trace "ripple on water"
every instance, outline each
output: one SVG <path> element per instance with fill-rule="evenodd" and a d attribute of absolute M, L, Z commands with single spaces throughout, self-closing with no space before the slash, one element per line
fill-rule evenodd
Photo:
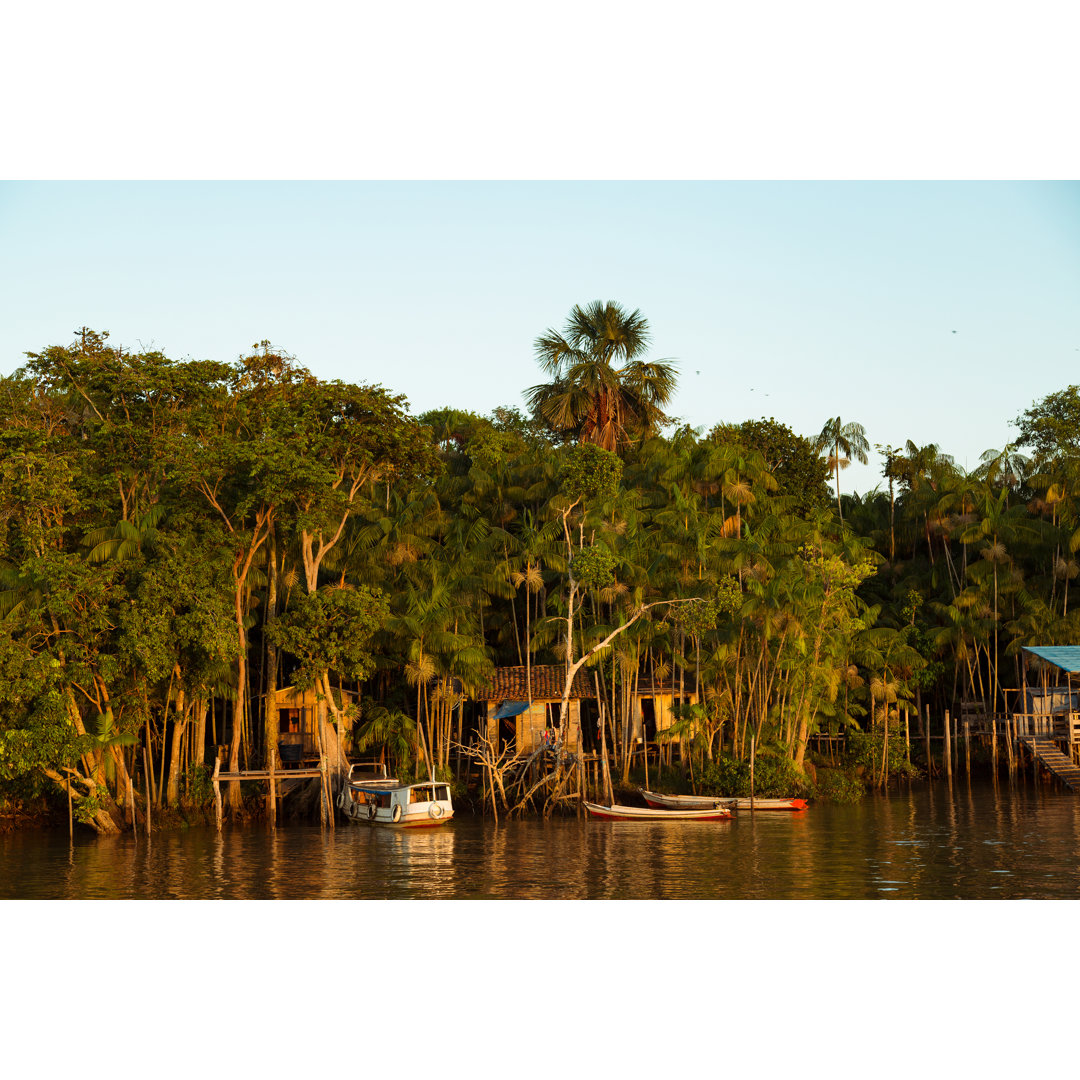
<path fill-rule="evenodd" d="M 351 825 L 327 833 L 314 826 L 216 831 L 201 829 L 155 835 L 152 841 L 84 836 L 70 849 L 66 832 L 0 835 L 0 898 L 97 898 L 352 899 L 520 898 L 679 899 L 1076 897 L 1080 884 L 1077 856 L 1077 800 L 1032 798 L 1031 793 L 987 786 L 948 799 L 942 787 L 871 797 L 854 807 L 817 804 L 800 816 L 743 814 L 725 823 L 603 823 L 573 820 L 493 822 L 461 815 L 444 828 L 408 834 Z"/>

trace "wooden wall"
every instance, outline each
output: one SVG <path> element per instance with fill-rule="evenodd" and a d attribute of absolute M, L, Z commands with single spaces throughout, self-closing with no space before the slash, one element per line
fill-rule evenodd
<path fill-rule="evenodd" d="M 528 755 L 540 747 L 548 721 L 548 704 L 554 705 L 555 723 L 557 724 L 559 702 L 534 701 L 531 708 L 513 718 L 515 723 L 517 750 L 519 754 Z M 580 730 L 580 702 L 572 699 L 569 703 L 569 717 L 566 744 L 567 749 L 574 750 L 578 749 Z M 493 718 L 499 704 L 489 702 L 488 737 L 494 739 L 497 735 L 500 722 Z"/>

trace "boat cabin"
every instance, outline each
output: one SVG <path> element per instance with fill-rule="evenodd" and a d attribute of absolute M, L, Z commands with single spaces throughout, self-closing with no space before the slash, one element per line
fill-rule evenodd
<path fill-rule="evenodd" d="M 350 780 L 339 796 L 338 805 L 349 819 L 379 825 L 391 825 L 405 828 L 424 827 L 447 823 L 453 816 L 453 807 L 449 785 L 443 782 L 427 782 L 408 785 L 393 779 L 362 781 Z"/>

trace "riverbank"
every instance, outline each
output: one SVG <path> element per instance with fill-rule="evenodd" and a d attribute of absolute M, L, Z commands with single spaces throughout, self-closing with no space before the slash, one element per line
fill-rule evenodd
<path fill-rule="evenodd" d="M 757 759 L 752 785 L 749 765 L 723 756 L 684 771 L 679 766 L 631 770 L 627 779 L 612 776 L 612 791 L 616 804 L 643 805 L 639 789 L 646 788 L 673 794 L 703 794 L 721 797 L 761 797 L 806 798 L 816 805 L 855 805 L 863 800 L 908 790 L 926 781 L 926 769 L 898 757 L 892 763 L 892 771 L 882 785 L 879 765 L 880 740 L 869 739 L 842 763 L 812 754 L 803 773 L 795 772 L 788 761 L 767 756 Z M 0 832 L 47 831 L 68 833 L 69 823 L 66 805 L 41 798 L 31 801 L 22 800 L 0 806 Z M 181 801 L 179 808 L 151 807 L 152 834 L 214 827 L 214 802 Z M 491 818 L 490 798 L 485 799 L 478 784 L 468 788 L 450 779 L 457 818 Z M 261 785 L 244 783 L 242 810 L 227 825 L 260 826 L 267 822 L 265 793 Z M 320 823 L 317 799 L 299 797 L 296 805 L 285 799 L 279 820 L 282 825 L 303 827 Z M 975 784 L 993 782 L 991 762 L 976 759 L 973 766 Z M 140 836 L 145 836 L 145 800 L 135 795 L 136 827 Z M 538 808 L 525 808 L 513 814 L 518 821 L 542 817 Z M 75 820 L 73 829 L 78 836 L 95 836 L 94 829 Z M 555 818 L 576 818 L 576 805 L 570 804 Z M 507 808 L 499 805 L 499 821 L 509 817 Z M 132 833 L 132 824 L 128 820 L 120 835 Z M 1007 782 L 1007 772 L 999 770 L 998 782 Z M 1046 778 L 1042 785 L 1052 790 L 1053 782 Z"/>

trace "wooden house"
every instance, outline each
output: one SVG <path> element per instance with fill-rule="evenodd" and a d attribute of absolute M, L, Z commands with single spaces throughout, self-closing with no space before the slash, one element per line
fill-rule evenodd
<path fill-rule="evenodd" d="M 479 725 L 500 748 L 509 744 L 514 746 L 518 754 L 528 754 L 542 746 L 546 735 L 552 739 L 559 723 L 559 715 L 566 675 L 566 669 L 557 665 L 533 665 L 527 675 L 525 666 L 496 668 L 491 678 L 472 695 L 484 714 Z M 590 675 L 582 668 L 576 673 L 570 694 L 568 724 L 565 744 L 568 750 L 576 750 L 580 742 L 583 708 L 586 722 L 595 724 L 595 693 Z"/>
<path fill-rule="evenodd" d="M 654 684 L 651 680 L 642 678 L 638 680 L 631 695 L 631 738 L 635 743 L 644 740 L 646 744 L 654 744 L 660 741 L 658 735 L 671 727 L 676 720 L 672 706 L 698 703 L 698 695 L 685 685 L 680 695 L 677 683 L 673 686 L 670 680 L 664 683 Z M 666 744 L 681 746 L 681 739 L 675 738 Z"/>
<path fill-rule="evenodd" d="M 303 760 L 316 760 L 319 756 L 317 727 L 318 721 L 318 694 L 315 687 L 302 691 L 294 686 L 280 688 L 276 693 L 279 728 L 279 755 L 284 763 L 297 763 Z M 348 704 L 356 698 L 352 691 L 339 691 L 334 689 L 335 697 L 339 704 Z M 328 720 L 332 718 L 328 708 Z"/>
<path fill-rule="evenodd" d="M 669 728 L 675 721 L 673 706 L 697 703 L 698 698 L 693 689 L 685 686 L 680 694 L 678 685 L 672 686 L 670 681 L 655 685 L 651 680 L 642 678 L 634 686 L 632 694 L 632 711 L 635 737 L 640 738 L 643 733 L 650 742 L 656 741 L 657 734 Z"/>

